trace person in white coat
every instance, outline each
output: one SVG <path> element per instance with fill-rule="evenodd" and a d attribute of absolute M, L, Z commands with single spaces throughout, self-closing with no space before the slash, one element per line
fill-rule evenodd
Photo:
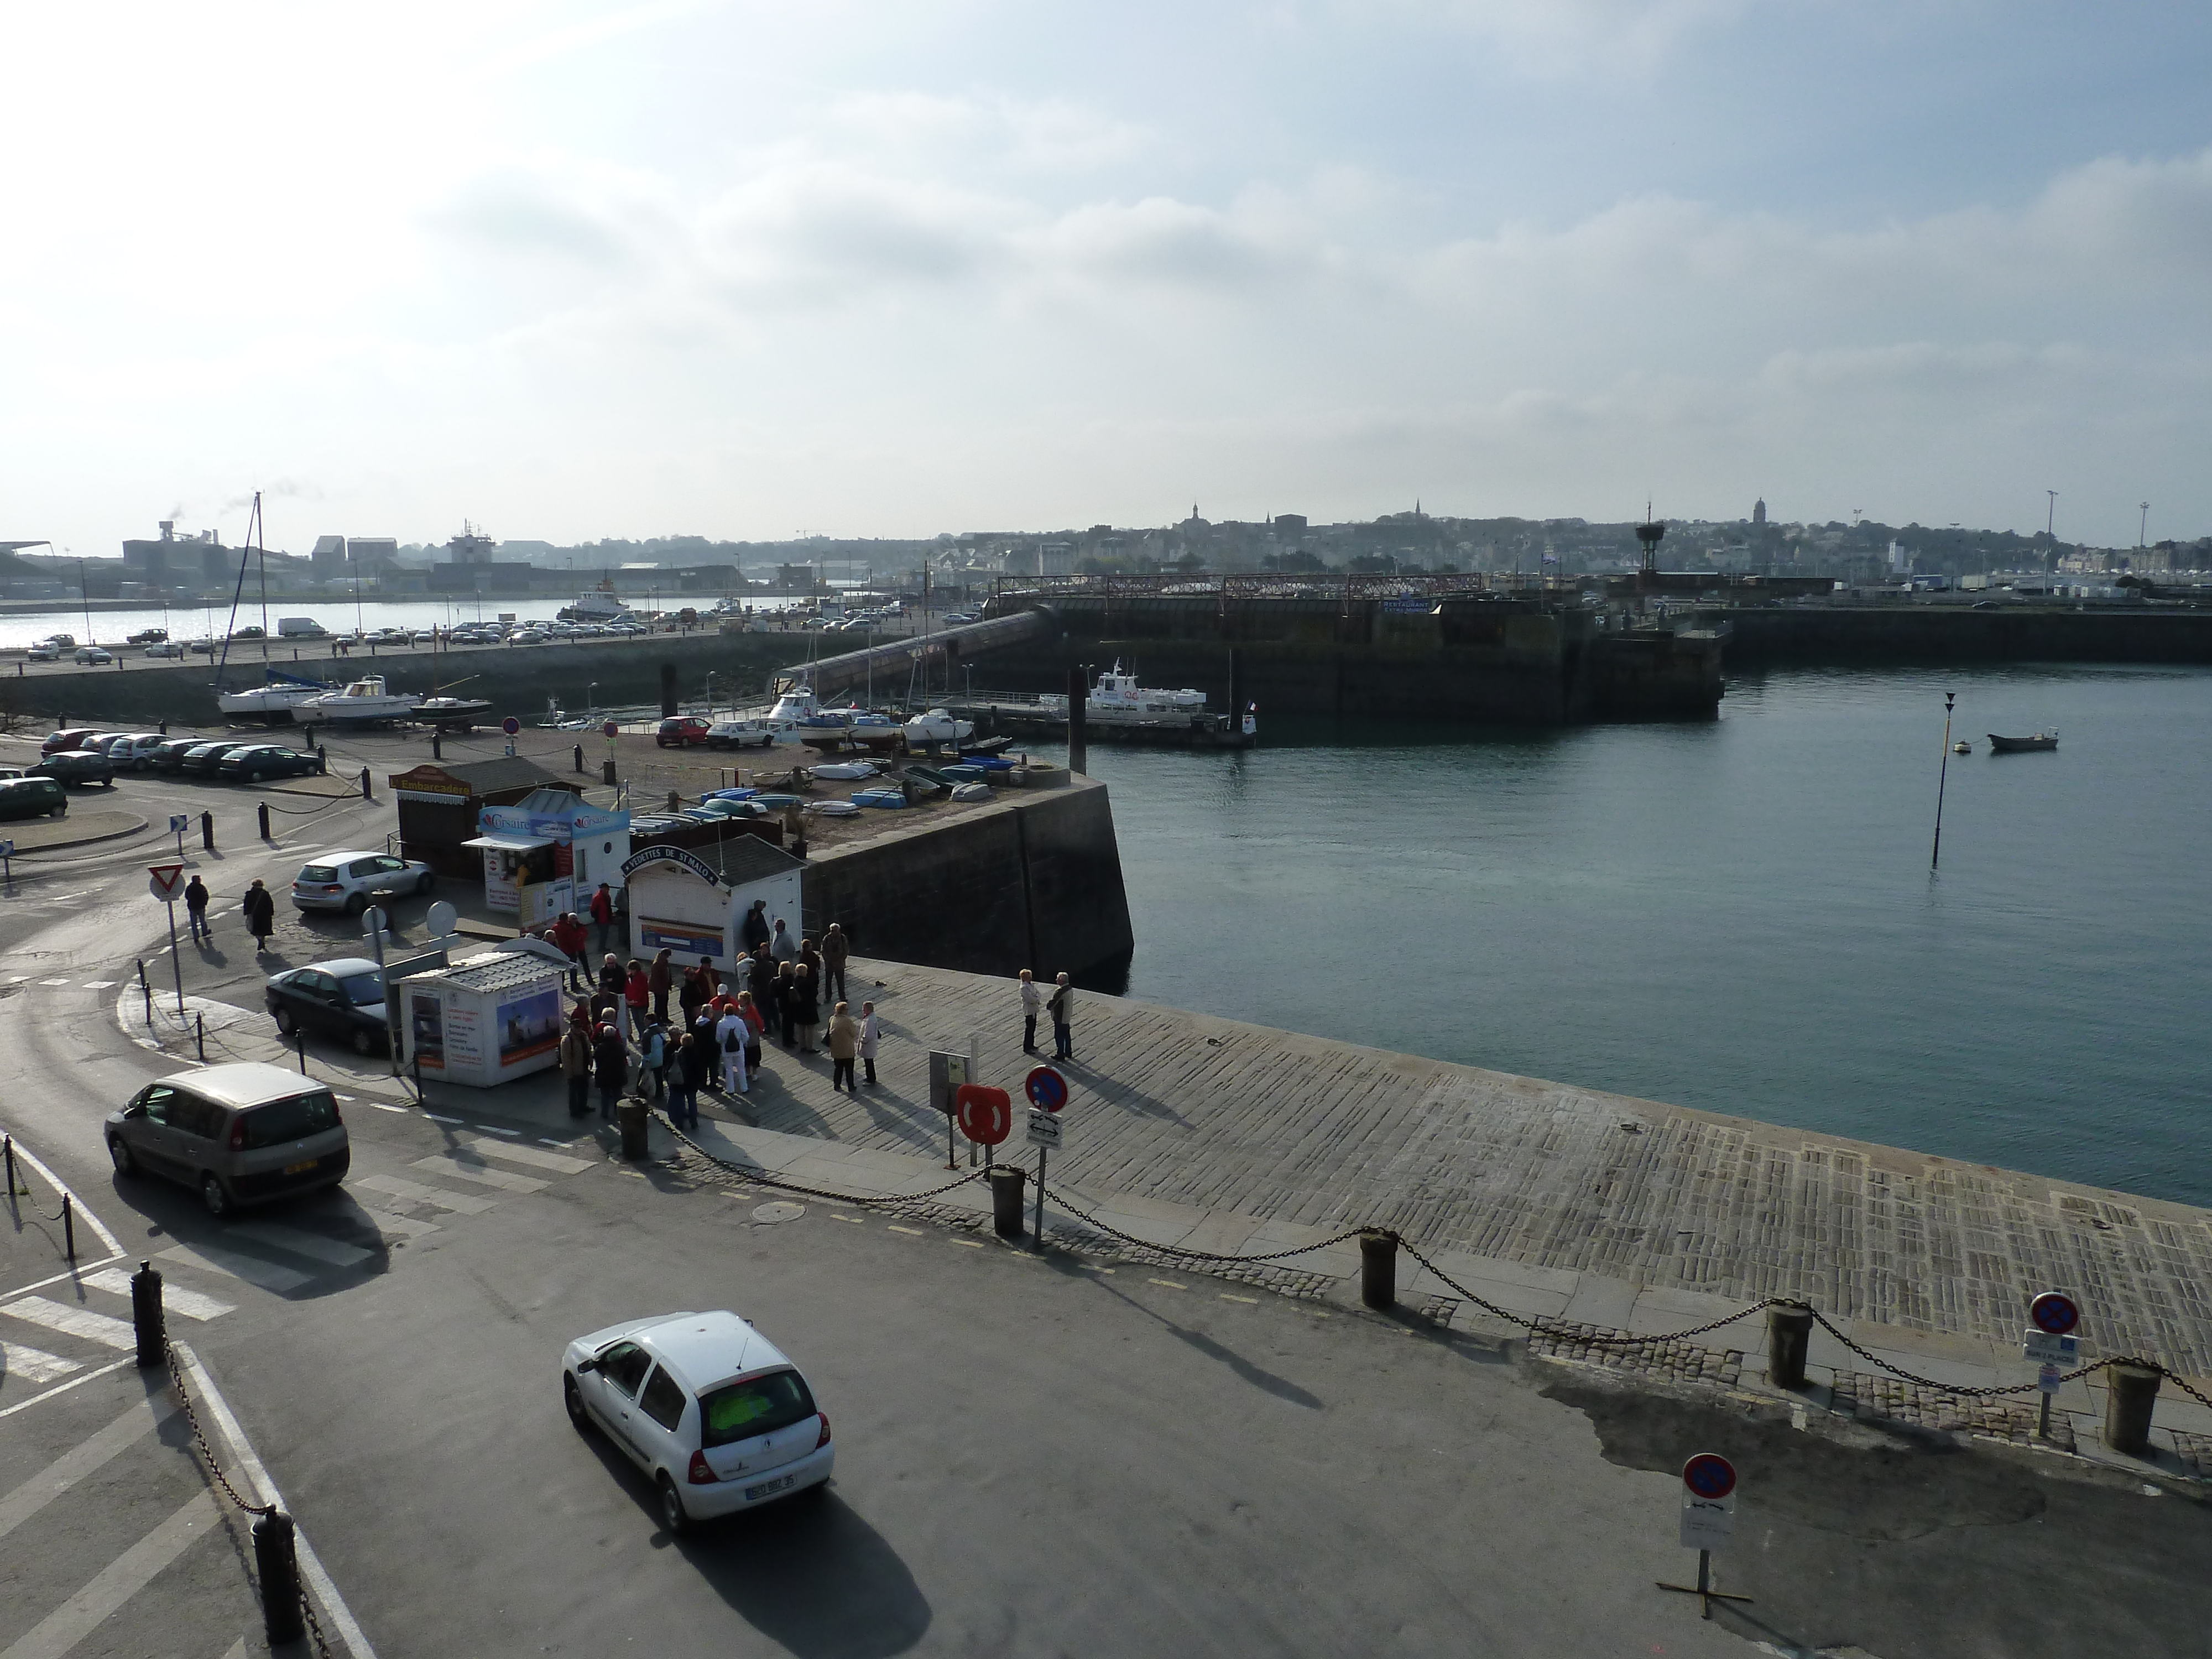
<path fill-rule="evenodd" d="M 872 1001 L 865 1001 L 863 1005 L 859 1053 L 864 1066 L 866 1083 L 872 1085 L 877 1083 L 875 1065 L 881 1028 Z"/>
<path fill-rule="evenodd" d="M 1035 1053 L 1036 1024 L 1043 1006 L 1044 999 L 1041 988 L 1035 984 L 1031 970 L 1024 969 L 1019 972 L 1019 998 L 1024 1023 L 1023 1052 Z"/>
<path fill-rule="evenodd" d="M 745 1049 L 750 1030 L 732 1001 L 726 1006 L 724 1015 L 715 1027 L 716 1040 L 719 1046 L 725 1093 L 748 1094 L 750 1081 L 746 1066 Z"/>

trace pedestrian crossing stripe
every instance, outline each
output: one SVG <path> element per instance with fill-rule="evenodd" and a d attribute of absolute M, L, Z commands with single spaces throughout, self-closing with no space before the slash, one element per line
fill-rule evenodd
<path fill-rule="evenodd" d="M 131 1323 L 100 1313 L 33 1296 L 0 1305 L 0 1313 L 58 1332 L 118 1349 L 135 1347 L 135 1334 Z"/>
<path fill-rule="evenodd" d="M 169 1282 L 166 1275 L 162 1291 L 164 1310 L 201 1322 L 214 1319 L 235 1310 L 234 1305 Z M 127 1298 L 132 1296 L 131 1275 L 118 1268 L 107 1268 L 87 1276 L 86 1284 Z"/>
<path fill-rule="evenodd" d="M 0 1340 L 0 1366 L 8 1378 L 18 1378 L 33 1386 L 56 1381 L 82 1368 L 78 1362 L 36 1349 Z"/>

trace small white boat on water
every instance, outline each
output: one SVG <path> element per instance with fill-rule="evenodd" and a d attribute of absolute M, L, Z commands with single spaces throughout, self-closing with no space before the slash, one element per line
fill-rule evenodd
<path fill-rule="evenodd" d="M 390 691 L 383 676 L 371 676 L 349 683 L 343 690 L 313 697 L 298 705 L 294 713 L 296 720 L 335 723 L 368 723 L 411 717 L 422 700 L 416 696 Z"/>

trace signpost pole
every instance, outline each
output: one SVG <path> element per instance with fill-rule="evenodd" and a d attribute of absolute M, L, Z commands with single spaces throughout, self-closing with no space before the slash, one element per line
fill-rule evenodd
<path fill-rule="evenodd" d="M 185 1009 L 181 984 L 181 963 L 174 923 L 174 902 L 170 900 L 167 904 L 171 951 L 179 1015 L 181 1023 L 185 1016 Z"/>
<path fill-rule="evenodd" d="M 1033 1226 L 1033 1231 L 1036 1248 L 1042 1249 L 1043 1243 L 1042 1228 L 1042 1213 L 1048 1149 L 1041 1144 L 1038 1147 L 1038 1163 Z"/>

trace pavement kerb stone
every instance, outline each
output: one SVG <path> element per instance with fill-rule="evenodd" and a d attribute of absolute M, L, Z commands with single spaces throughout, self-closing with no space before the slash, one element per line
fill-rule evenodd
<path fill-rule="evenodd" d="M 15 858 L 94 845 L 140 833 L 149 827 L 149 820 L 125 810 L 103 808 L 82 814 L 72 814 L 55 822 L 20 823 L 5 834 L 16 843 Z M 52 830 L 67 832 L 89 827 L 93 833 L 46 833 Z"/>

